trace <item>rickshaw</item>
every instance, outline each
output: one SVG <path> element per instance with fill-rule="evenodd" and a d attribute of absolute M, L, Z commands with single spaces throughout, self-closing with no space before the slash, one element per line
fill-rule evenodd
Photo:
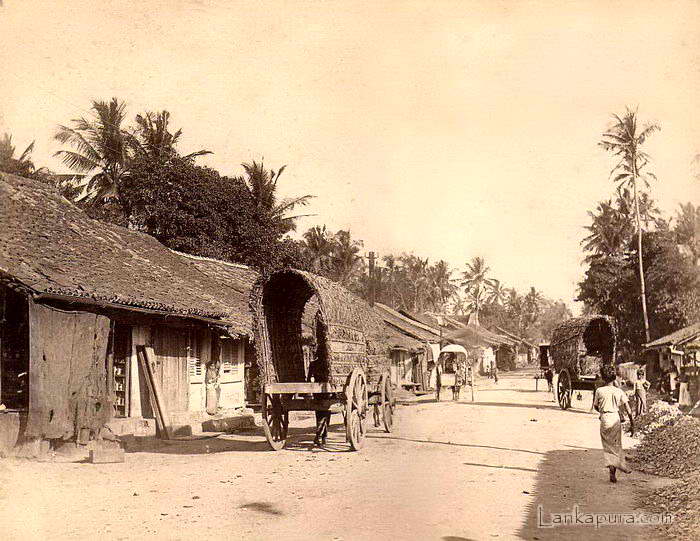
<path fill-rule="evenodd" d="M 557 377 L 555 384 L 556 398 L 561 408 L 565 410 L 571 407 L 573 391 L 593 391 L 604 383 L 600 378 L 600 369 L 603 364 L 614 364 L 616 345 L 616 332 L 614 320 L 607 316 L 594 315 L 569 319 L 554 329 L 549 350 L 549 354 L 554 372 Z"/>
<path fill-rule="evenodd" d="M 373 409 L 375 425 L 382 423 L 386 432 L 392 432 L 396 402 L 389 371 L 390 363 L 384 323 L 365 302 L 334 282 L 304 271 L 285 269 L 259 279 L 253 287 L 250 302 L 253 314 L 257 361 L 262 387 L 262 424 L 266 439 L 273 450 L 280 450 L 286 446 L 290 411 L 319 411 L 343 414 L 346 438 L 352 450 L 360 450 L 364 444 L 368 420 Z M 305 314 L 315 312 L 315 357 L 322 367 L 320 381 L 309 381 L 303 346 L 302 328 Z"/>
<path fill-rule="evenodd" d="M 453 399 L 458 401 L 461 386 L 469 384 L 473 386 L 473 379 L 472 369 L 467 350 L 463 346 L 455 344 L 449 344 L 441 349 L 436 364 L 436 397 L 437 401 L 441 401 L 442 390 L 451 388 L 453 391 Z"/>

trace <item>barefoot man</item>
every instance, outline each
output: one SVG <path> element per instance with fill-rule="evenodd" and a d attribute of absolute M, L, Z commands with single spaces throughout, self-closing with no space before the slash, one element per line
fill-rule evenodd
<path fill-rule="evenodd" d="M 616 472 L 617 468 L 627 474 L 632 471 L 626 466 L 624 452 L 622 446 L 622 427 L 620 417 L 620 410 L 623 406 L 629 418 L 631 433 L 634 434 L 634 421 L 626 393 L 615 385 L 616 377 L 616 367 L 606 363 L 601 367 L 601 378 L 606 383 L 595 391 L 594 406 L 600 415 L 600 432 L 604 456 L 605 465 L 609 470 L 610 482 L 617 483 Z"/>

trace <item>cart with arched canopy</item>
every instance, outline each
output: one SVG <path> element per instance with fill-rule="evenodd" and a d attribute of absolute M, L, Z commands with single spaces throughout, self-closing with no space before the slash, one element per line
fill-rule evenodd
<path fill-rule="evenodd" d="M 444 389 L 452 389 L 454 401 L 459 398 L 459 392 L 461 387 L 468 384 L 473 386 L 472 362 L 467 351 L 463 346 L 456 344 L 449 344 L 441 349 L 436 362 L 436 398 L 439 402 Z"/>
<path fill-rule="evenodd" d="M 594 391 L 600 384 L 600 369 L 603 364 L 614 364 L 616 345 L 616 332 L 614 320 L 607 316 L 593 315 L 569 319 L 558 326 L 553 331 L 549 349 L 549 357 L 557 378 L 556 389 L 558 403 L 562 409 L 571 408 L 572 392 L 583 390 Z"/>
<path fill-rule="evenodd" d="M 283 448 L 287 439 L 290 411 L 328 411 L 340 405 L 344 415 L 347 440 L 354 451 L 363 447 L 369 410 L 374 409 L 375 425 L 381 420 L 386 431 L 391 432 L 394 421 L 395 398 L 389 375 L 390 360 L 386 331 L 383 322 L 365 302 L 334 282 L 313 274 L 288 268 L 258 279 L 251 292 L 257 360 L 262 387 L 262 414 L 264 431 L 270 446 L 276 450 Z M 321 364 L 317 381 L 309 382 L 307 365 L 304 353 L 302 331 L 313 320 L 314 359 Z"/>

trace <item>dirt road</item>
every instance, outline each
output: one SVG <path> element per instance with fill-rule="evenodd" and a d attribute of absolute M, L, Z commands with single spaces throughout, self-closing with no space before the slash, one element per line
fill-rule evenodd
<path fill-rule="evenodd" d="M 440 402 L 426 399 L 401 407 L 395 433 L 372 432 L 362 452 L 348 452 L 341 424 L 334 425 L 327 450 L 312 449 L 311 419 L 294 422 L 290 447 L 282 452 L 269 452 L 260 432 L 161 445 L 156 450 L 128 453 L 124 464 L 0 462 L 0 531 L 2 539 L 192 539 L 326 539 L 331 540 L 396 539 L 565 539 L 575 537 L 610 539 L 649 535 L 649 527 L 616 526 L 597 529 L 587 526 L 541 529 L 535 524 L 539 504 L 546 523 L 552 511 L 570 511 L 575 503 L 584 511 L 622 512 L 634 509 L 634 493 L 659 482 L 636 472 L 612 486 L 603 467 L 596 417 L 589 412 L 590 393 L 570 411 L 561 411 L 546 392 L 534 392 L 534 381 L 529 374 L 502 378 L 496 386 L 490 383 L 479 389 L 476 401 Z"/>

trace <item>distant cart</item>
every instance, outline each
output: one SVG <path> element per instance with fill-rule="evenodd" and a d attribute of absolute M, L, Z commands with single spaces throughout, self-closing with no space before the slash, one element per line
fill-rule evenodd
<path fill-rule="evenodd" d="M 257 358 L 262 386 L 262 417 L 265 436 L 272 450 L 283 449 L 287 440 L 290 411 L 330 411 L 343 413 L 347 441 L 353 450 L 360 450 L 364 444 L 370 410 L 376 424 L 381 423 L 388 433 L 393 429 L 396 402 L 389 375 L 390 360 L 388 354 L 384 324 L 366 303 L 335 283 L 310 273 L 296 270 L 282 270 L 257 281 L 251 294 L 251 305 L 253 309 Z M 321 382 L 307 382 L 308 368 L 304 360 L 302 329 L 303 321 L 311 318 L 314 323 L 315 356 L 321 364 L 323 376 Z"/>
<path fill-rule="evenodd" d="M 616 347 L 616 331 L 613 318 L 605 316 L 595 315 L 570 319 L 559 325 L 553 332 L 549 349 L 549 355 L 557 380 L 556 389 L 558 403 L 562 409 L 568 409 L 571 405 L 573 391 L 593 391 L 602 384 L 599 378 L 601 365 L 614 363 Z"/>
<path fill-rule="evenodd" d="M 469 385 L 472 390 L 472 401 L 474 398 L 474 387 L 472 366 L 467 351 L 463 346 L 455 344 L 449 344 L 441 349 L 436 364 L 436 397 L 439 402 L 444 389 L 452 389 L 454 401 L 458 399 L 461 386 Z M 461 370 L 461 374 L 457 372 Z"/>

